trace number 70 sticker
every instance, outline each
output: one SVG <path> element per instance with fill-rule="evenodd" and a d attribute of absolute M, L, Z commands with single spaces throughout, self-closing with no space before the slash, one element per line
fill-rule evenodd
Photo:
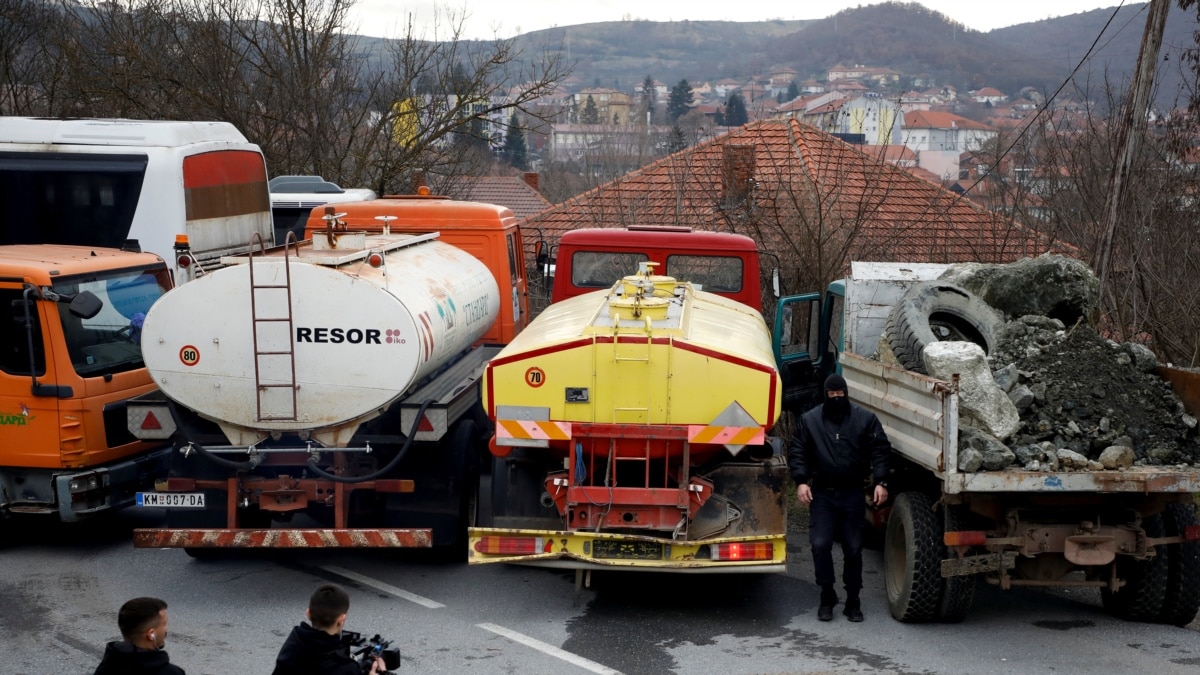
<path fill-rule="evenodd" d="M 186 366 L 194 366 L 200 361 L 200 355 L 198 349 L 192 345 L 186 345 L 180 349 L 179 355 L 180 361 Z"/>

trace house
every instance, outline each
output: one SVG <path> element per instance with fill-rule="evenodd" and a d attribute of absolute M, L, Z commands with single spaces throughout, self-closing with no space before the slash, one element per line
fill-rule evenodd
<path fill-rule="evenodd" d="M 775 256 L 786 292 L 814 289 L 843 273 L 851 260 L 902 260 L 916 262 L 1004 262 L 1049 251 L 1051 242 L 1042 235 L 976 205 L 815 128 L 791 119 L 755 122 L 642 167 L 540 213 L 526 222 L 553 245 L 565 231 L 586 227 L 679 226 L 747 234 Z"/>
<path fill-rule="evenodd" d="M 799 90 L 802 95 L 824 93 L 826 89 L 825 85 L 813 79 L 806 80 L 800 85 Z"/>
<path fill-rule="evenodd" d="M 742 81 L 731 78 L 724 78 L 712 84 L 713 93 L 723 100 L 727 98 L 729 94 L 740 89 L 743 85 Z"/>
<path fill-rule="evenodd" d="M 975 102 L 983 104 L 995 105 L 1006 102 L 1009 98 L 1003 92 L 991 87 L 985 87 L 970 92 L 970 95 Z"/>
<path fill-rule="evenodd" d="M 952 113 L 932 111 L 912 111 L 904 114 L 904 137 L 902 143 L 919 152 L 928 150 L 961 152 L 978 150 L 987 142 L 995 138 L 998 133 L 989 126 Z"/>
<path fill-rule="evenodd" d="M 868 92 L 860 96 L 845 101 L 838 112 L 835 133 L 861 135 L 867 144 L 884 145 L 901 142 L 904 117 L 895 103 L 874 92 Z"/>
<path fill-rule="evenodd" d="M 613 89 L 597 88 L 582 89 L 573 95 L 573 104 L 577 115 L 582 115 L 590 98 L 596 107 L 599 124 L 612 124 L 617 125 L 627 123 L 630 118 L 632 102 L 628 94 Z"/>

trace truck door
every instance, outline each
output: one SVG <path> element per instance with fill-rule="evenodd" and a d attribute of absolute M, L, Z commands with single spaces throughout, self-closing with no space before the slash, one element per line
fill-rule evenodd
<path fill-rule="evenodd" d="M 56 381 L 53 359 L 44 339 L 43 326 L 47 325 L 48 317 L 42 315 L 43 303 L 33 302 L 29 308 L 32 322 L 32 371 L 23 297 L 24 289 L 20 283 L 0 281 L 0 309 L 3 325 L 0 329 L 0 432 L 5 440 L 0 450 L 0 465 L 12 467 L 54 467 L 60 465 L 59 442 L 59 399 L 52 395 L 34 396 L 33 391 L 34 377 L 41 384 L 55 385 Z"/>
<path fill-rule="evenodd" d="M 784 388 L 783 409 L 798 413 L 805 411 L 815 402 L 815 396 L 820 387 L 815 360 L 819 354 L 819 317 L 821 297 L 817 292 L 781 298 L 777 304 L 773 333 L 773 346 L 776 363 L 782 379 Z"/>

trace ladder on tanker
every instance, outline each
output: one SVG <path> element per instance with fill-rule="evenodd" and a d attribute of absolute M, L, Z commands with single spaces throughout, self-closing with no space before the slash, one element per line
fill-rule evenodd
<path fill-rule="evenodd" d="M 294 233 L 289 232 L 283 248 L 283 283 L 276 280 L 259 282 L 255 275 L 254 250 L 256 241 L 260 257 L 266 257 L 265 245 L 260 234 L 256 232 L 252 237 L 248 259 L 254 356 L 257 417 L 258 421 L 295 421 L 297 417 L 297 394 L 290 272 L 289 248 L 294 244 L 299 248 Z M 280 327 L 286 327 L 286 337 L 280 338 Z M 282 311 L 278 311 L 280 304 L 278 296 L 283 296 Z M 261 310 L 259 291 L 264 293 Z M 285 390 L 291 394 L 278 395 Z M 263 376 L 266 370 L 270 377 Z"/>

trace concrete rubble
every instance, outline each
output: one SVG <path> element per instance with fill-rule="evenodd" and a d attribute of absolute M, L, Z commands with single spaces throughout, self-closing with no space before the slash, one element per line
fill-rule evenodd
<path fill-rule="evenodd" d="M 953 373 L 960 374 L 960 428 L 958 469 L 965 472 L 1002 470 L 1011 467 L 1032 471 L 1098 471 L 1143 466 L 1200 464 L 1200 443 L 1196 418 L 1188 413 L 1167 382 L 1157 376 L 1155 354 L 1143 344 L 1118 344 L 1099 336 L 1090 323 L 1098 314 L 1099 282 L 1084 263 L 1066 257 L 1046 255 L 1006 265 L 954 265 L 943 278 L 968 289 L 1005 314 L 1007 320 L 988 356 L 974 343 L 936 343 L 925 346 L 926 369 L 935 377 L 948 380 Z"/>

